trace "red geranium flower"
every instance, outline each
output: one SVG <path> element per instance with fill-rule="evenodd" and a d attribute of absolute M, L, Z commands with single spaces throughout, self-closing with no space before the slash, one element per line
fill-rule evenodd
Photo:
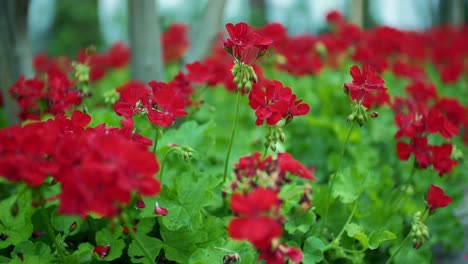
<path fill-rule="evenodd" d="M 273 42 L 271 39 L 264 37 L 257 33 L 253 31 L 251 27 L 245 22 L 241 22 L 235 25 L 231 23 L 226 24 L 226 29 L 230 37 L 224 43 L 224 47 L 226 51 L 238 60 L 247 61 L 252 61 L 259 57 L 263 56 L 271 43 Z M 254 52 L 250 52 L 251 47 L 258 49 Z M 248 54 L 250 58 L 246 58 Z"/>
<path fill-rule="evenodd" d="M 278 165 L 281 173 L 284 173 L 289 172 L 302 178 L 311 180 L 316 181 L 316 179 L 312 174 L 310 170 L 301 163 L 293 158 L 291 154 L 287 153 L 279 153 L 278 156 Z"/>
<path fill-rule="evenodd" d="M 120 96 L 118 101 L 114 105 L 114 110 L 117 114 L 126 118 L 130 118 L 134 115 L 144 110 L 144 104 L 148 102 L 149 98 L 149 90 L 144 83 L 136 81 L 129 81 L 118 89 Z"/>
<path fill-rule="evenodd" d="M 457 165 L 457 161 L 453 160 L 450 158 L 452 151 L 453 146 L 450 144 L 444 144 L 440 146 L 431 146 L 432 155 L 433 157 L 433 162 L 432 160 L 434 170 L 438 172 L 440 177 L 444 175 L 444 174 L 449 173 L 452 171 L 453 167 Z"/>
<path fill-rule="evenodd" d="M 428 191 L 427 198 L 427 204 L 431 213 L 435 213 L 434 212 L 437 208 L 441 208 L 446 206 L 452 202 L 452 198 L 449 196 L 445 195 L 444 190 L 441 188 L 432 184 L 431 185 Z"/>
<path fill-rule="evenodd" d="M 379 76 L 375 75 L 375 71 L 373 67 L 369 65 L 364 65 L 362 68 L 362 73 L 358 66 L 355 65 L 350 68 L 350 73 L 353 79 L 352 83 L 345 83 L 344 86 L 346 92 L 350 95 L 351 99 L 359 101 L 363 99 L 367 93 L 371 93 L 376 92 L 380 90 L 385 90 L 384 84 L 384 80 Z"/>
<path fill-rule="evenodd" d="M 150 82 L 150 87 L 151 85 L 153 93 L 152 98 L 152 105 L 148 105 L 148 117 L 151 123 L 158 125 L 162 127 L 167 127 L 174 123 L 177 117 L 181 117 L 187 115 L 187 113 L 184 109 L 185 105 L 183 100 L 179 94 L 176 94 L 175 90 L 170 88 L 167 84 L 163 83 L 154 82 Z"/>
<path fill-rule="evenodd" d="M 231 208 L 234 213 L 242 215 L 255 215 L 260 213 L 266 211 L 276 208 L 280 205 L 281 201 L 278 196 L 278 193 L 270 189 L 261 188 L 257 188 L 247 194 L 243 194 L 235 193 L 231 196 Z"/>
<path fill-rule="evenodd" d="M 266 216 L 257 216 L 253 217 L 242 217 L 231 220 L 228 226 L 228 232 L 230 237 L 234 239 L 242 240 L 246 240 L 250 242 L 257 249 L 261 251 L 270 249 L 271 245 L 273 239 L 281 237 L 283 230 L 281 224 L 276 220 Z"/>

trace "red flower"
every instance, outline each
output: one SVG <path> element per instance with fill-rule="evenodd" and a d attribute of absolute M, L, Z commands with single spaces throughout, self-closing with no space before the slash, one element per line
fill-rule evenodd
<path fill-rule="evenodd" d="M 284 173 L 289 172 L 302 178 L 311 180 L 316 181 L 316 179 L 312 174 L 310 170 L 301 163 L 293 158 L 291 154 L 287 153 L 279 153 L 278 156 L 278 165 L 281 172 Z"/>
<path fill-rule="evenodd" d="M 187 113 L 184 109 L 185 105 L 183 100 L 180 95 L 176 94 L 176 91 L 170 88 L 167 84 L 154 82 L 150 82 L 150 86 L 152 87 L 153 94 L 151 98 L 152 104 L 147 106 L 148 108 L 148 117 L 151 123 L 158 125 L 162 127 L 167 127 L 174 123 L 177 117 L 181 117 L 187 115 Z"/>
<path fill-rule="evenodd" d="M 278 193 L 270 189 L 261 188 L 257 188 L 247 194 L 243 194 L 235 193 L 231 196 L 231 208 L 234 213 L 241 215 L 256 215 L 262 212 L 270 210 L 276 208 L 280 205 L 281 201 L 278 196 Z"/>
<path fill-rule="evenodd" d="M 176 61 L 180 60 L 188 49 L 190 45 L 188 30 L 188 26 L 184 24 L 178 23 L 172 23 L 168 28 L 162 35 L 162 42 L 164 62 Z"/>
<path fill-rule="evenodd" d="M 252 177 L 256 175 L 258 169 L 263 170 L 264 170 L 265 166 L 265 162 L 261 160 L 262 153 L 258 152 L 254 152 L 251 156 L 242 157 L 240 158 L 238 163 L 234 164 L 235 168 L 235 173 L 238 178 L 239 181 L 241 177 Z"/>
<path fill-rule="evenodd" d="M 342 24 L 346 23 L 346 19 L 345 18 L 341 12 L 336 10 L 331 10 L 333 11 L 328 12 L 326 16 L 326 21 L 331 24 Z"/>
<path fill-rule="evenodd" d="M 234 57 L 239 60 L 248 61 L 252 61 L 259 57 L 264 55 L 269 46 L 273 41 L 268 38 L 263 37 L 259 34 L 253 31 L 251 27 L 245 22 L 241 22 L 235 25 L 231 23 L 226 24 L 226 29 L 230 37 L 224 42 L 224 47 L 226 51 Z M 257 48 L 256 52 L 248 52 L 252 48 Z M 250 54 L 249 58 L 245 57 Z"/>
<path fill-rule="evenodd" d="M 451 159 L 450 156 L 451 155 L 453 146 L 450 144 L 444 144 L 440 146 L 431 146 L 431 148 L 433 159 L 432 164 L 433 162 L 433 167 L 435 171 L 439 172 L 439 176 L 443 176 L 444 174 L 449 173 L 452 171 L 453 167 L 457 165 L 457 161 Z"/>
<path fill-rule="evenodd" d="M 444 190 L 439 187 L 432 184 L 431 185 L 428 191 L 427 198 L 427 204 L 429 208 L 431 213 L 435 213 L 434 212 L 437 208 L 441 208 L 446 206 L 452 202 L 452 198 L 449 196 L 445 195 Z"/>
<path fill-rule="evenodd" d="M 379 76 L 375 75 L 375 71 L 373 67 L 369 65 L 363 65 L 362 73 L 358 66 L 355 65 L 350 68 L 350 73 L 353 79 L 352 83 L 345 83 L 344 86 L 345 90 L 350 96 L 352 100 L 358 101 L 363 100 L 367 93 L 371 93 L 386 89 L 384 88 L 384 80 Z"/>
<path fill-rule="evenodd" d="M 136 81 L 129 81 L 118 89 L 120 96 L 118 101 L 114 105 L 114 110 L 117 114 L 126 118 L 130 118 L 134 115 L 145 110 L 144 105 L 148 102 L 149 98 L 149 94 L 150 90 L 146 87 L 144 83 Z"/>
<path fill-rule="evenodd" d="M 298 116 L 307 114 L 311 108 L 307 104 L 303 103 L 301 99 L 296 101 L 296 95 L 293 94 L 291 88 L 283 86 L 281 82 L 264 80 L 263 84 L 264 88 L 256 84 L 249 95 L 249 105 L 255 110 L 256 120 L 256 125 L 261 126 L 266 119 L 268 125 L 276 125 L 281 119 L 286 118 L 290 119 L 294 116 Z"/>
<path fill-rule="evenodd" d="M 410 154 L 414 154 L 416 160 L 421 168 L 426 168 L 430 165 L 433 160 L 431 156 L 431 150 L 428 144 L 426 137 L 414 137 L 409 144 L 402 142 L 398 142 L 396 146 L 397 148 L 397 154 L 400 160 L 406 160 L 409 158 Z"/>
<path fill-rule="evenodd" d="M 276 220 L 266 216 L 256 216 L 254 217 L 244 217 L 236 218 L 230 221 L 228 227 L 228 232 L 230 237 L 234 239 L 242 240 L 246 240 L 250 242 L 257 249 L 261 251 L 270 249 L 271 245 L 273 239 L 281 237 L 283 230 L 281 224 Z"/>

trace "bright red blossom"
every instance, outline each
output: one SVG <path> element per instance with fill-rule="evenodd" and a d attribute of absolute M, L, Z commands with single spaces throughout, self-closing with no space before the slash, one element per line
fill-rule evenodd
<path fill-rule="evenodd" d="M 275 81 L 264 80 L 262 86 L 256 84 L 249 95 L 249 104 L 254 111 L 255 109 L 256 121 L 256 125 L 261 126 L 266 119 L 268 125 L 276 125 L 281 119 L 286 118 L 289 120 L 296 116 L 306 115 L 310 110 L 309 106 L 301 100 L 296 100 L 297 97 L 292 92 L 291 88 L 283 86 L 281 82 Z"/>
<path fill-rule="evenodd" d="M 452 202 L 452 198 L 449 196 L 445 195 L 444 190 L 441 188 L 432 184 L 431 185 L 428 191 L 427 198 L 427 204 L 429 208 L 431 213 L 434 213 L 437 208 L 441 208 L 446 206 Z"/>
<path fill-rule="evenodd" d="M 234 193 L 231 197 L 231 210 L 235 213 L 241 215 L 253 215 L 258 214 L 264 211 L 268 211 L 276 208 L 280 205 L 281 201 L 278 196 L 278 193 L 270 189 L 261 188 L 257 188 L 247 194 Z"/>
<path fill-rule="evenodd" d="M 230 37 L 224 42 L 224 48 L 228 53 L 238 60 L 240 60 L 249 64 L 259 57 L 263 56 L 267 50 L 269 46 L 273 41 L 269 38 L 263 37 L 259 34 L 253 31 L 253 30 L 246 22 L 241 22 L 235 25 L 231 23 L 226 24 L 226 29 Z"/>
<path fill-rule="evenodd" d="M 159 170 L 159 164 L 153 153 L 148 151 L 147 145 L 138 143 L 127 137 L 117 128 L 106 128 L 102 125 L 92 128 L 85 128 L 91 120 L 90 116 L 79 111 L 75 111 L 70 119 L 61 116 L 42 122 L 31 123 L 23 127 L 14 127 L 0 130 L 0 153 L 2 157 L 0 161 L 0 174 L 10 180 L 15 181 L 23 180 L 32 186 L 40 186 L 48 176 L 52 176 L 60 184 L 62 191 L 57 197 L 60 201 L 58 212 L 71 215 L 78 215 L 84 218 L 91 212 L 107 217 L 111 217 L 118 213 L 121 206 L 129 203 L 134 192 L 142 196 L 157 195 L 160 190 L 160 184 L 154 177 Z"/>

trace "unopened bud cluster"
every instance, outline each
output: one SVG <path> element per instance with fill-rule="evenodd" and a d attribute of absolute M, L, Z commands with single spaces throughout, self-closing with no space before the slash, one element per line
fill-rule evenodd
<path fill-rule="evenodd" d="M 252 66 L 239 61 L 236 61 L 232 69 L 232 73 L 234 77 L 234 82 L 237 86 L 237 89 L 240 90 L 244 89 L 247 93 L 251 90 L 254 83 L 258 82 L 258 78 Z"/>
<path fill-rule="evenodd" d="M 75 71 L 74 75 L 75 77 L 78 81 L 78 85 L 79 89 L 83 91 L 85 94 L 89 93 L 89 84 L 88 86 L 89 80 L 90 68 L 88 65 L 75 62 L 71 63 Z"/>
<path fill-rule="evenodd" d="M 352 111 L 352 113 L 348 116 L 346 120 L 349 122 L 355 121 L 361 126 L 363 126 L 369 119 L 369 117 L 374 118 L 376 118 L 380 115 L 376 112 L 368 112 L 366 107 L 360 103 L 356 102 L 353 102 Z"/>
<path fill-rule="evenodd" d="M 281 127 L 275 126 L 267 126 L 266 128 L 267 130 L 265 134 L 265 138 L 266 140 L 264 144 L 265 148 L 269 148 L 273 151 L 276 151 L 276 144 L 278 141 L 284 142 L 285 140 L 285 135 Z"/>
<path fill-rule="evenodd" d="M 411 233 L 410 233 L 412 240 L 413 244 L 413 248 L 417 249 L 421 246 L 422 246 L 425 241 L 429 239 L 429 232 L 427 227 L 423 222 L 421 218 L 421 211 L 420 213 L 419 211 L 415 213 L 411 227 Z"/>
<path fill-rule="evenodd" d="M 187 161 L 192 159 L 194 154 L 194 149 L 188 146 L 182 146 L 180 149 L 181 156 L 184 161 Z"/>

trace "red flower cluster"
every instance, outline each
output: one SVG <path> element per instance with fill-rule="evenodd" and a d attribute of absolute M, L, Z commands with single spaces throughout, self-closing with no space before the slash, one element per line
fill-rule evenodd
<path fill-rule="evenodd" d="M 250 156 L 242 157 L 239 159 L 238 163 L 234 164 L 236 179 L 233 184 L 233 189 L 237 189 L 240 185 L 247 188 L 251 186 L 260 186 L 269 187 L 275 190 L 280 190 L 282 185 L 290 181 L 290 180 L 286 178 L 286 174 L 290 173 L 304 179 L 314 181 L 316 180 L 309 169 L 298 161 L 293 158 L 289 153 L 279 153 L 275 160 L 271 155 L 262 160 L 261 157 L 261 153 L 256 152 Z"/>
<path fill-rule="evenodd" d="M 404 31 L 385 26 L 381 26 L 364 31 L 355 25 L 347 21 L 343 15 L 335 10 L 326 15 L 332 31 L 316 36 L 305 34 L 298 36 L 289 36 L 285 28 L 280 23 L 269 23 L 256 31 L 265 37 L 274 40 L 271 49 L 277 56 L 276 64 L 279 68 L 295 75 L 318 74 L 325 64 L 335 68 L 340 66 L 350 51 L 354 51 L 352 55 L 353 60 L 362 64 L 371 65 L 380 73 L 387 69 L 393 70 L 396 75 L 414 78 L 425 78 L 426 74 L 424 65 L 428 62 L 435 65 L 443 81 L 447 83 L 454 83 L 467 72 L 465 59 L 468 54 L 468 26 L 458 30 L 448 25 L 433 28 L 424 32 Z"/>
<path fill-rule="evenodd" d="M 76 59 L 80 63 L 85 64 L 90 67 L 90 81 L 93 82 L 100 79 L 110 70 L 123 67 L 128 65 L 130 57 L 130 50 L 128 46 L 120 42 L 116 42 L 108 50 L 102 53 L 98 53 L 94 52 L 89 49 L 83 49 L 79 51 Z M 38 74 L 44 74 L 52 70 L 53 71 L 59 70 L 64 72 L 67 74 L 71 73 L 73 69 L 71 59 L 66 56 L 59 56 L 51 58 L 50 59 L 46 53 L 40 53 L 33 57 L 33 64 L 34 68 Z"/>
<path fill-rule="evenodd" d="M 179 23 L 172 23 L 162 35 L 162 39 L 163 57 L 165 63 L 170 62 L 177 61 L 181 60 L 184 55 L 188 49 L 190 45 L 188 34 L 189 29 L 188 29 L 187 25 Z"/>
<path fill-rule="evenodd" d="M 254 111 L 255 109 L 256 121 L 256 125 L 261 126 L 266 119 L 268 125 L 275 125 L 281 120 L 285 118 L 287 123 L 295 116 L 299 116 L 307 114 L 310 110 L 310 108 L 308 104 L 302 102 L 302 100 L 296 100 L 297 96 L 293 94 L 291 88 L 287 87 L 284 87 L 282 83 L 278 81 L 274 81 L 264 80 L 261 84 L 259 83 L 255 85 L 249 95 L 249 104 Z"/>
<path fill-rule="evenodd" d="M 231 197 L 230 203 L 232 211 L 238 216 L 230 221 L 228 227 L 228 232 L 231 238 L 241 240 L 248 240 L 260 253 L 259 260 L 266 260 L 266 263 L 271 264 L 279 263 L 282 264 L 286 262 L 285 257 L 287 257 L 294 262 L 300 262 L 302 259 L 302 253 L 299 248 L 290 247 L 279 242 L 283 232 L 282 221 L 283 218 L 279 212 L 281 202 L 276 191 L 264 188 L 257 188 L 246 194 L 234 193 Z"/>
<path fill-rule="evenodd" d="M 439 187 L 432 184 L 431 185 L 428 191 L 427 198 L 427 205 L 430 211 L 430 213 L 434 213 L 437 208 L 440 208 L 445 207 L 452 202 L 452 198 L 449 196 L 445 195 L 444 190 Z"/>
<path fill-rule="evenodd" d="M 406 91 L 408 95 L 406 98 L 396 97 L 392 106 L 395 112 L 395 122 L 399 128 L 395 136 L 398 141 L 404 138 L 409 138 L 409 144 L 403 141 L 397 142 L 398 157 L 402 160 L 407 160 L 412 153 L 414 155 L 419 167 L 426 168 L 432 164 L 434 169 L 438 172 L 440 176 L 451 172 L 453 167 L 457 165 L 457 162 L 451 158 L 453 146 L 449 143 L 453 136 L 458 135 L 461 130 L 459 128 L 466 128 L 468 124 L 468 109 L 461 105 L 456 99 L 438 96 L 436 88 L 430 83 L 420 80 L 416 80 L 406 86 Z M 428 137 L 432 134 L 439 134 L 448 141 L 440 146 L 428 144 Z M 468 134 L 465 130 L 465 142 L 467 142 Z"/>
<path fill-rule="evenodd" d="M 128 65 L 130 58 L 130 48 L 125 44 L 121 42 L 117 42 L 110 47 L 108 51 L 101 53 L 96 53 L 88 54 L 87 49 L 83 49 L 79 52 L 77 57 L 77 61 L 90 67 L 90 71 L 89 76 L 91 82 L 94 82 L 100 79 L 110 70 L 124 67 L 124 66 Z"/>
<path fill-rule="evenodd" d="M 352 83 L 344 83 L 344 90 L 347 95 L 348 94 L 353 101 L 361 102 L 366 108 L 370 108 L 375 105 L 381 105 L 390 102 L 390 98 L 384 85 L 385 83 L 383 79 L 379 76 L 375 74 L 375 71 L 373 67 L 369 65 L 363 65 L 362 71 L 355 65 L 350 68 L 350 73 L 353 79 Z"/>
<path fill-rule="evenodd" d="M 145 196 L 158 194 L 160 189 L 160 183 L 154 178 L 159 169 L 158 161 L 143 143 L 152 143 L 149 139 L 134 135 L 128 130 L 133 130 L 132 124 L 126 123 L 124 129 L 112 128 L 106 128 L 103 124 L 93 128 L 85 128 L 91 120 L 90 116 L 75 110 L 70 120 L 62 115 L 44 122 L 29 123 L 23 127 L 16 126 L 0 130 L 0 175 L 12 181 L 24 181 L 33 186 L 40 186 L 48 176 L 52 176 L 54 180 L 61 184 L 61 193 L 56 197 L 60 200 L 59 213 L 74 215 L 79 215 L 84 218 L 89 212 L 94 212 L 100 215 L 110 217 L 119 212 L 119 206 L 130 203 L 132 191 Z"/>
<path fill-rule="evenodd" d="M 9 90 L 13 98 L 16 99 L 20 108 L 20 118 L 23 120 L 31 119 L 38 120 L 42 115 L 47 114 L 57 115 L 62 114 L 73 106 L 80 105 L 82 100 L 83 95 L 82 92 L 75 87 L 75 81 L 70 80 L 65 73 L 57 69 L 53 70 L 49 70 L 45 76 L 45 81 L 37 77 L 30 79 L 26 79 L 22 76 L 17 81 Z"/>
<path fill-rule="evenodd" d="M 257 59 L 263 56 L 267 51 L 269 46 L 273 41 L 270 39 L 261 35 L 253 30 L 246 22 L 241 22 L 235 25 L 231 23 L 226 24 L 226 29 L 230 37 L 224 42 L 224 48 L 226 52 L 235 58 L 235 60 L 241 61 L 247 64 L 250 64 Z"/>
<path fill-rule="evenodd" d="M 131 81 L 127 83 L 118 89 L 120 96 L 119 100 L 114 105 L 114 111 L 119 115 L 128 119 L 139 113 L 147 114 L 150 122 L 161 127 L 167 127 L 174 123 L 176 118 L 188 115 L 184 108 L 190 104 L 190 97 L 193 92 L 193 89 L 186 77 L 180 72 L 172 82 L 166 83 L 153 81 L 149 82 L 150 89 L 141 82 Z"/>

